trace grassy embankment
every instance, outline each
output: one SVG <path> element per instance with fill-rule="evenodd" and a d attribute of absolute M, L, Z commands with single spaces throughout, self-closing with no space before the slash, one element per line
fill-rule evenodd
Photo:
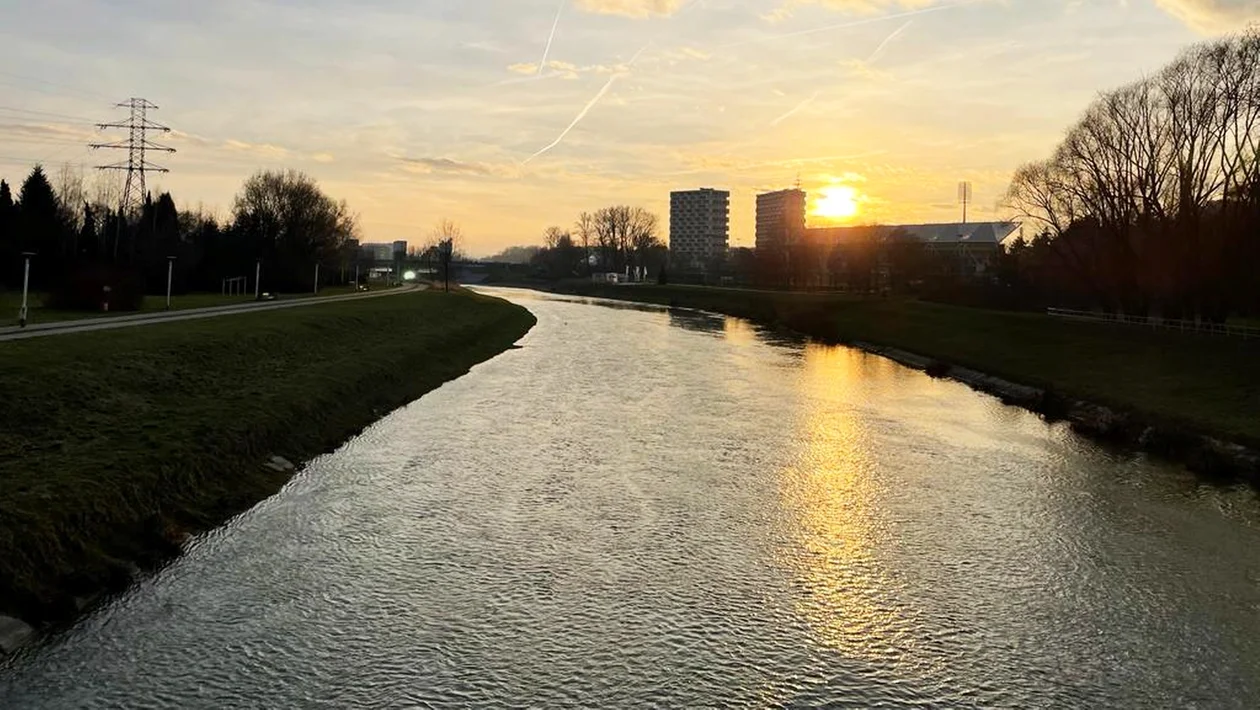
<path fill-rule="evenodd" d="M 35 293 L 28 296 L 28 324 L 36 324 L 81 319 L 128 315 L 135 313 L 124 311 L 111 313 L 57 310 L 43 306 L 44 294 Z M 192 293 L 172 296 L 171 310 L 183 310 L 249 303 L 254 301 L 253 294 L 228 296 L 217 293 Z M 0 291 L 0 327 L 18 326 L 18 316 L 21 304 L 21 292 Z M 139 312 L 155 312 L 164 311 L 166 307 L 165 296 L 147 295 Z M 324 297 L 354 293 L 353 286 L 323 288 L 318 295 Z M 313 297 L 312 293 L 280 295 L 282 300 Z"/>
<path fill-rule="evenodd" d="M 577 294 L 672 305 L 720 312 L 790 329 L 831 342 L 863 341 L 898 348 L 1074 398 L 1132 413 L 1152 423 L 1224 438 L 1251 446 L 1260 446 L 1260 340 L 1191 335 L 1102 324 L 1066 321 L 1038 314 L 997 312 L 896 299 L 875 300 L 831 294 L 811 294 L 678 286 L 619 286 L 584 282 L 561 283 L 556 290 Z"/>
<path fill-rule="evenodd" d="M 278 490 L 291 475 L 262 466 L 275 454 L 298 462 L 335 447 L 387 412 L 410 401 L 507 348 L 534 325 L 526 309 L 469 293 L 426 292 L 221 318 L 0 343 L 0 612 L 38 623 L 74 616 L 76 599 L 127 585 L 135 566 L 152 566 L 178 552 L 178 542 L 186 533 L 209 529 Z"/>

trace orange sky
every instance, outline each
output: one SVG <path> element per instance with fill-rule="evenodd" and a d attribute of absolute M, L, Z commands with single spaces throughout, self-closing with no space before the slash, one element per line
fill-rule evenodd
<path fill-rule="evenodd" d="M 89 167 L 109 157 L 87 151 L 85 143 L 104 138 L 91 124 L 120 117 L 112 102 L 140 95 L 162 106 L 153 117 L 177 129 L 167 141 L 180 151 L 162 159 L 174 172 L 154 180 L 185 205 L 203 204 L 227 216 L 235 190 L 253 169 L 294 167 L 308 172 L 360 214 L 365 240 L 422 242 L 433 223 L 446 216 L 462 224 L 470 252 L 484 256 L 510 245 L 537 243 L 548 224 L 568 225 L 580 211 L 622 202 L 648 207 L 667 222 L 669 191 L 706 186 L 732 190 L 732 244 L 752 245 L 754 194 L 800 183 L 814 195 L 837 188 L 856 204 L 858 223 L 958 220 L 957 182 L 974 183 L 973 219 L 1001 218 L 999 200 L 1016 165 L 1045 156 L 1097 92 L 1134 80 L 1170 61 L 1183 46 L 1258 16 L 1253 0 L 970 0 L 518 0 L 320 0 L 299 4 L 270 0 L 223 0 L 213 3 L 140 3 L 116 7 L 78 0 L 6 8 L 0 41 L 0 80 L 0 174 L 17 183 L 33 161 Z"/>

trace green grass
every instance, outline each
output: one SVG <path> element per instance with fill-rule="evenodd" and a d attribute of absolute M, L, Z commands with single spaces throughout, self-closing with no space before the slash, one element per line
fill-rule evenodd
<path fill-rule="evenodd" d="M 470 293 L 427 292 L 220 318 L 0 343 L 0 525 L 0 611 L 38 622 L 73 616 L 72 598 L 125 582 L 129 563 L 155 564 L 174 551 L 169 542 L 180 532 L 208 529 L 273 492 L 288 478 L 260 467 L 274 453 L 298 462 L 336 446 L 372 421 L 510 346 L 533 325 L 533 317 L 522 308 Z"/>
<path fill-rule="evenodd" d="M 827 294 L 807 294 L 678 286 L 618 286 L 571 282 L 557 287 L 567 292 L 712 310 L 777 325 L 834 342 L 863 341 L 899 348 L 1069 396 L 1133 412 L 1157 422 L 1260 446 L 1260 340 L 1190 335 L 1123 326 L 1066 321 L 1042 315 L 970 309 L 899 299 L 878 300 Z"/>
<path fill-rule="evenodd" d="M 28 303 L 28 324 L 46 323 L 80 319 L 99 318 L 130 314 L 127 312 L 117 312 L 113 313 L 55 310 L 43 306 L 43 294 L 29 294 Z M 248 303 L 254 300 L 252 293 L 244 296 L 225 296 L 219 293 L 192 293 L 172 296 L 171 310 L 182 310 Z M 21 292 L 0 292 L 0 327 L 17 325 L 21 303 Z M 165 296 L 146 296 L 140 312 L 156 312 L 166 310 Z M 318 296 L 325 297 L 354 293 L 352 285 L 322 288 Z M 312 293 L 281 295 L 282 300 L 313 297 Z"/>

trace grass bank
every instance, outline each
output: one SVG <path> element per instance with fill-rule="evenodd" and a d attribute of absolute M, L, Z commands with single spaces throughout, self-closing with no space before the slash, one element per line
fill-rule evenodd
<path fill-rule="evenodd" d="M 335 447 L 373 421 L 506 349 L 533 326 L 534 317 L 521 307 L 469 293 L 425 292 L 252 314 L 100 332 L 57 336 L 0 344 L 0 612 L 38 623 L 74 617 L 84 598 L 127 585 L 136 568 L 155 565 L 178 552 L 180 540 L 189 533 L 209 529 L 278 490 L 291 474 L 263 466 L 275 454 L 297 462 Z"/>
<path fill-rule="evenodd" d="M 1260 446 L 1260 340 L 1191 335 L 1057 319 L 1039 314 L 1011 313 L 964 308 L 899 299 L 876 300 L 838 295 L 656 285 L 619 286 L 581 281 L 557 284 L 555 290 L 576 294 L 662 304 L 720 312 L 783 327 L 831 342 L 861 341 L 898 348 L 951 364 L 963 366 L 1070 398 L 1081 399 L 1132 414 L 1156 424 L 1223 438 L 1253 447 Z"/>

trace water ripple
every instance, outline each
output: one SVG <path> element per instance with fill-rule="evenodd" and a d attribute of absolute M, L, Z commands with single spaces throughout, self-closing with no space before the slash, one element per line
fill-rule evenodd
<path fill-rule="evenodd" d="M 724 318 L 651 308 L 618 309 L 515 293 L 540 319 L 523 345 L 376 424 L 336 453 L 311 462 L 283 492 L 192 545 L 187 555 L 76 627 L 0 665 L 0 708 L 851 707 L 1260 707 L 1260 507 L 1250 491 L 1202 487 L 1181 470 L 1102 449 L 997 401 L 850 350 L 812 346 Z"/>

